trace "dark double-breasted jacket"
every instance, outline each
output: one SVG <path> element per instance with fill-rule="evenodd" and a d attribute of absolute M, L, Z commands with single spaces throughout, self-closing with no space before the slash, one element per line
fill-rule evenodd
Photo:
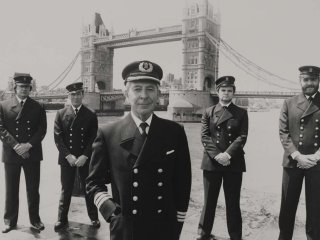
<path fill-rule="evenodd" d="M 296 151 L 298 151 L 302 154 L 313 154 L 319 149 L 320 145 L 320 94 L 317 93 L 311 104 L 307 99 L 304 94 L 300 94 L 285 100 L 280 115 L 279 127 L 280 139 L 284 149 L 283 163 L 283 167 L 292 168 L 297 168 L 297 161 L 292 160 L 291 154 Z M 320 170 L 320 166 L 318 163 L 317 165 L 308 170 Z"/>
<path fill-rule="evenodd" d="M 113 201 L 121 207 L 121 214 L 111 218 L 110 229 L 112 240 L 144 240 L 148 239 L 159 240 L 165 239 L 169 240 L 178 239 L 183 222 L 178 222 L 179 216 L 185 216 L 189 202 L 191 183 L 191 165 L 187 139 L 183 127 L 175 122 L 159 118 L 154 114 L 147 139 L 141 150 L 137 147 L 140 133 L 133 120 L 130 113 L 124 119 L 101 128 L 94 143 L 89 176 L 87 180 L 87 190 L 92 197 L 99 193 L 108 191 L 105 184 L 111 183 Z M 100 213 L 104 214 L 100 207 Z"/>
<path fill-rule="evenodd" d="M 98 127 L 98 123 L 96 114 L 89 110 L 86 106 L 82 105 L 77 115 L 75 115 L 74 111 L 71 105 L 69 105 L 64 108 L 59 110 L 56 115 L 54 126 L 54 136 L 55 142 L 59 152 L 59 158 L 58 163 L 61 165 L 70 166 L 66 159 L 66 155 L 72 154 L 76 157 L 83 155 L 87 156 L 89 159 L 86 163 L 90 160 L 92 149 L 92 144 L 96 136 L 97 131 Z"/>
<path fill-rule="evenodd" d="M 201 167 L 201 169 L 211 171 L 234 171 L 243 172 L 246 170 L 244 154 L 243 148 L 246 142 L 248 131 L 248 115 L 246 110 L 239 107 L 232 103 L 230 104 L 228 108 L 224 108 L 219 102 L 218 104 L 206 109 L 203 114 L 201 122 L 202 126 L 201 133 L 201 140 L 204 147 L 204 152 Z M 213 159 L 214 157 L 223 152 L 227 152 L 231 157 L 229 166 L 223 166 Z"/>
<path fill-rule="evenodd" d="M 27 161 L 41 161 L 43 158 L 42 147 L 41 143 L 46 134 L 47 126 L 45 108 L 36 101 L 28 97 L 26 100 L 22 109 L 16 97 L 0 102 L 0 137 L 3 143 L 2 160 L 4 163 L 15 164 L 23 163 L 20 161 L 26 161 L 22 157 L 17 154 L 13 148 L 19 143 L 29 143 L 33 146 L 29 151 L 30 156 Z"/>

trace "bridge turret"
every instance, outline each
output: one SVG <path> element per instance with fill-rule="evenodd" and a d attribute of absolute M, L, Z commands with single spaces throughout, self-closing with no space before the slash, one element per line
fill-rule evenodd
<path fill-rule="evenodd" d="M 218 15 L 214 13 L 213 5 L 207 0 L 195 0 L 188 3 L 184 9 L 183 18 L 182 34 L 183 50 L 183 61 L 182 72 L 183 89 L 205 90 L 208 91 L 214 89 L 214 82 L 218 74 L 218 49 L 210 42 L 206 36 L 207 33 L 218 39 L 220 38 L 220 24 Z"/>
<path fill-rule="evenodd" d="M 94 17 L 89 24 L 83 26 L 82 30 L 81 45 L 81 78 L 84 84 L 84 88 L 86 92 L 113 91 L 113 85 L 112 81 L 113 75 L 113 57 L 114 53 L 113 49 L 106 46 L 95 46 L 95 41 L 100 38 L 104 38 L 109 37 L 109 31 L 105 26 L 101 17 L 100 13 L 95 13 Z"/>

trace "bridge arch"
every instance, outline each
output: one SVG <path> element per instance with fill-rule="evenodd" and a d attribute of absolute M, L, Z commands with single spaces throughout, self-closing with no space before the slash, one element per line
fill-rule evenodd
<path fill-rule="evenodd" d="M 204 78 L 203 85 L 203 89 L 201 90 L 206 91 L 210 91 L 215 90 L 215 80 L 213 76 L 212 75 L 208 75 Z"/>

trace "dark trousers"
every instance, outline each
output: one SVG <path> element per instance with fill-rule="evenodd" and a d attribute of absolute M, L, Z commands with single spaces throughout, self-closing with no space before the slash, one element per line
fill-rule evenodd
<path fill-rule="evenodd" d="M 291 240 L 292 238 L 294 228 L 295 218 L 301 191 L 303 182 L 303 179 L 305 179 L 305 190 L 306 212 L 306 234 L 308 240 L 320 240 L 320 171 L 306 170 L 299 169 L 295 168 L 283 168 L 282 192 L 281 205 L 279 217 L 279 227 L 280 229 L 279 240 Z"/>
<path fill-rule="evenodd" d="M 4 220 L 6 224 L 13 226 L 17 224 L 19 208 L 19 186 L 20 180 L 21 168 L 23 168 L 24 173 L 25 177 L 27 197 L 28 204 L 29 218 L 31 223 L 40 222 L 39 209 L 40 196 L 39 194 L 40 172 L 40 161 L 33 162 L 26 160 L 21 164 L 12 164 L 4 163 L 5 177 L 5 189 L 6 187 L 5 201 Z"/>
<path fill-rule="evenodd" d="M 242 180 L 242 172 L 215 172 L 203 170 L 203 174 L 204 194 L 204 204 L 200 219 L 199 226 L 199 234 L 209 236 L 211 233 L 214 221 L 216 208 L 219 194 L 222 182 L 225 196 L 226 208 L 227 224 L 228 232 L 231 238 L 231 239 L 240 240 L 242 236 L 242 220 L 240 206 L 240 196 Z"/>
<path fill-rule="evenodd" d="M 76 167 L 66 166 L 62 166 L 61 164 L 61 183 L 62 187 L 60 199 L 59 203 L 58 216 L 58 220 L 63 222 L 67 222 L 68 220 L 68 213 L 70 205 L 73 190 L 76 172 L 77 168 Z M 89 199 L 86 193 L 85 198 L 88 215 L 91 220 L 97 220 L 98 218 L 98 212 L 96 207 L 93 202 L 89 200 Z M 81 182 L 85 187 L 85 179 L 87 178 L 88 174 L 88 164 L 86 164 L 82 167 L 78 167 L 80 175 Z"/>

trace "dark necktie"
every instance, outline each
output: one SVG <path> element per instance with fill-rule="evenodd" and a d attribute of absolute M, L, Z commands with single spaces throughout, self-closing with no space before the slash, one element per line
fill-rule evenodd
<path fill-rule="evenodd" d="M 311 103 L 313 101 L 313 97 L 311 95 L 308 99 L 309 102 Z"/>
<path fill-rule="evenodd" d="M 76 108 L 75 109 L 75 114 L 77 115 L 79 110 Z"/>
<path fill-rule="evenodd" d="M 20 103 L 21 107 L 23 107 L 24 102 L 22 100 Z"/>
<path fill-rule="evenodd" d="M 147 136 L 146 129 L 148 126 L 149 125 L 145 122 L 142 122 L 140 125 L 140 126 L 142 130 L 142 134 L 141 135 L 143 139 L 144 140 L 145 140 Z"/>

